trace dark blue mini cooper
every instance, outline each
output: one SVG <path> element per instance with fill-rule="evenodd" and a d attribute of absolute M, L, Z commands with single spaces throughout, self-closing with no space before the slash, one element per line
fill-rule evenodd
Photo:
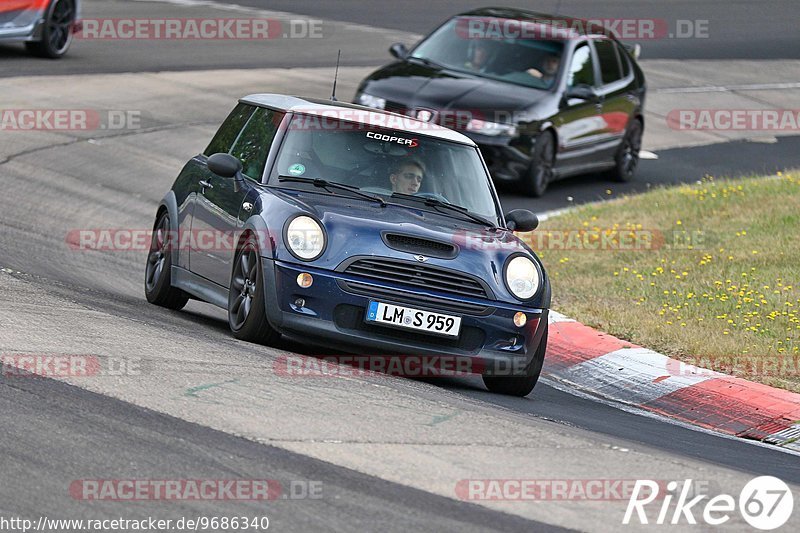
<path fill-rule="evenodd" d="M 488 170 L 474 142 L 457 132 L 409 117 L 355 105 L 260 93 L 243 98 L 222 125 L 205 151 L 189 160 L 158 208 L 146 270 L 145 290 L 148 302 L 178 310 L 192 297 L 225 308 L 236 338 L 268 344 L 281 334 L 347 350 L 380 355 L 454 358 L 471 362 L 470 371 L 481 374 L 489 390 L 524 397 L 536 385 L 546 351 L 550 286 L 539 258 L 512 233 L 534 230 L 537 216 L 520 209 L 503 215 Z"/>

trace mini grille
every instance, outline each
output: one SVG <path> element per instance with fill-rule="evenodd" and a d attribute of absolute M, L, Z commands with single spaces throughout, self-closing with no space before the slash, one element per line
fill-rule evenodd
<path fill-rule="evenodd" d="M 411 287 L 419 287 L 434 291 L 438 291 L 477 298 L 488 298 L 487 291 L 479 281 L 465 274 L 437 267 L 392 259 L 383 258 L 371 259 L 358 259 L 345 269 L 346 273 L 360 276 L 365 278 L 404 285 Z"/>

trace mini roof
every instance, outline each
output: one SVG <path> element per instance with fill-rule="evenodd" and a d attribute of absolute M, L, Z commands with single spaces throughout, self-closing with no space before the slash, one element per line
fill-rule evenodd
<path fill-rule="evenodd" d="M 400 131 L 437 138 L 449 141 L 475 146 L 473 141 L 460 133 L 444 127 L 407 116 L 348 103 L 278 94 L 263 93 L 265 94 L 252 94 L 241 98 L 240 102 L 263 107 L 267 107 L 287 112 L 294 112 L 333 118 L 375 126 Z"/>

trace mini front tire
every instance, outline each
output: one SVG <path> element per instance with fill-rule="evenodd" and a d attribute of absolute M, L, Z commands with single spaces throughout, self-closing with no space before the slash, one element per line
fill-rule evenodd
<path fill-rule="evenodd" d="M 266 315 L 264 281 L 260 255 L 257 246 L 256 240 L 251 234 L 240 247 L 234 259 L 234 264 L 230 284 L 228 303 L 228 319 L 230 328 L 235 337 L 239 339 L 260 344 L 271 344 L 279 337 L 279 333 L 269 324 Z"/>
<path fill-rule="evenodd" d="M 525 397 L 533 390 L 538 381 L 542 368 L 547 346 L 548 334 L 548 326 L 545 324 L 545 329 L 536 352 L 531 362 L 525 370 L 525 374 L 521 376 L 492 376 L 484 375 L 483 380 L 485 385 L 491 392 L 510 396 Z"/>

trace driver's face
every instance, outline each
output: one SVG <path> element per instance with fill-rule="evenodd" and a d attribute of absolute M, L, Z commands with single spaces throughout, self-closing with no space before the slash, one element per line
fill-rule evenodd
<path fill-rule="evenodd" d="M 397 173 L 394 173 L 389 177 L 392 184 L 392 192 L 398 192 L 406 194 L 415 194 L 419 191 L 423 177 L 422 170 L 415 165 L 406 165 L 400 169 Z"/>
<path fill-rule="evenodd" d="M 488 51 L 487 46 L 481 43 L 477 43 L 473 51 L 472 64 L 474 68 L 479 68 L 483 66 L 486 62 L 488 58 Z"/>
<path fill-rule="evenodd" d="M 544 61 L 543 67 L 546 74 L 550 76 L 554 76 L 558 70 L 559 62 L 559 58 L 555 56 L 548 56 Z"/>

